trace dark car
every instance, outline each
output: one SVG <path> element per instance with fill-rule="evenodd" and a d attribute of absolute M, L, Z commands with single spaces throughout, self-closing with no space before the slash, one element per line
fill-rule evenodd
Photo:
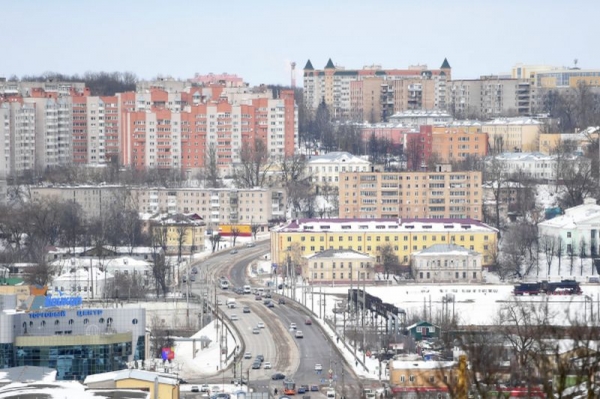
<path fill-rule="evenodd" d="M 261 295 L 256 295 L 255 298 L 255 300 L 259 301 L 263 299 L 262 298 Z"/>
<path fill-rule="evenodd" d="M 251 312 L 250 308 L 246 306 L 246 307 L 243 308 L 243 313 L 251 313 Z"/>
<path fill-rule="evenodd" d="M 300 394 L 306 393 L 307 390 L 302 386 L 301 386 L 297 388 L 297 393 Z"/>
<path fill-rule="evenodd" d="M 305 321 L 305 325 L 312 325 L 312 320 L 309 318 L 308 317 Z"/>
<path fill-rule="evenodd" d="M 275 305 L 271 300 L 267 305 L 268 308 L 274 308 L 275 306 Z"/>
<path fill-rule="evenodd" d="M 261 362 L 259 361 L 255 361 L 252 366 L 252 369 L 260 369 L 261 365 Z"/>
<path fill-rule="evenodd" d="M 285 379 L 285 375 L 281 373 L 276 373 L 272 375 L 271 379 L 274 380 L 283 380 Z"/>
<path fill-rule="evenodd" d="M 285 299 L 281 298 L 278 300 L 279 305 L 280 304 L 281 305 L 285 304 Z"/>
<path fill-rule="evenodd" d="M 269 305 L 267 304 L 271 302 L 271 300 L 269 299 L 264 299 L 263 302 L 264 305 Z"/>
<path fill-rule="evenodd" d="M 231 380 L 231 384 L 236 385 L 247 385 L 248 380 L 246 379 L 248 378 L 236 378 Z"/>
<path fill-rule="evenodd" d="M 198 270 L 197 267 L 192 267 L 191 272 L 194 274 L 198 274 Z"/>
<path fill-rule="evenodd" d="M 310 391 L 314 392 L 318 392 L 319 390 L 319 386 L 317 385 L 311 385 L 310 390 Z"/>
<path fill-rule="evenodd" d="M 261 354 L 257 355 L 256 354 L 256 359 L 260 361 L 262 363 L 264 360 L 264 356 Z"/>
<path fill-rule="evenodd" d="M 263 296 L 266 298 L 272 298 L 272 294 L 269 292 L 268 292 Z"/>

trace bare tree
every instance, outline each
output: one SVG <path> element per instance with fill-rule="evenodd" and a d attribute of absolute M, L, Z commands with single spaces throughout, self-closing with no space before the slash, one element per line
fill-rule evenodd
<path fill-rule="evenodd" d="M 251 225 L 251 232 L 253 236 L 254 240 L 256 240 L 256 236 L 259 230 L 260 230 L 260 226 L 258 223 L 254 222 L 252 222 Z"/>
<path fill-rule="evenodd" d="M 212 234 L 209 239 L 211 243 L 212 249 L 212 253 L 214 253 L 216 249 L 218 249 L 219 244 L 222 240 L 222 236 L 219 234 Z"/>
<path fill-rule="evenodd" d="M 494 205 L 495 215 L 494 225 L 500 232 L 501 225 L 500 208 L 507 185 L 507 173 L 505 164 L 500 161 L 495 157 L 494 157 L 484 165 L 484 175 L 483 180 L 489 184 L 490 186 L 495 203 Z"/>
<path fill-rule="evenodd" d="M 217 188 L 222 187 L 222 183 L 219 172 L 218 161 L 218 156 L 216 147 L 213 142 L 206 147 L 204 166 L 201 174 L 205 181 L 206 188 Z"/>
<path fill-rule="evenodd" d="M 503 248 L 500 259 L 501 275 L 511 274 L 521 277 L 529 274 L 537 263 L 537 226 L 526 222 L 522 222 L 509 227 L 504 237 Z"/>
<path fill-rule="evenodd" d="M 390 273 L 396 273 L 399 266 L 399 262 L 398 257 L 394 248 L 391 244 L 386 244 L 381 246 L 378 252 L 377 256 L 377 260 L 383 267 L 385 274 L 386 281 L 389 277 Z"/>
<path fill-rule="evenodd" d="M 235 248 L 237 238 L 240 234 L 240 230 L 238 226 L 236 226 L 232 225 L 231 230 L 232 242 L 232 246 L 234 246 Z"/>
<path fill-rule="evenodd" d="M 591 197 L 597 190 L 598 186 L 597 179 L 594 178 L 591 166 L 591 162 L 587 159 L 583 157 L 579 157 L 563 162 L 560 174 L 563 192 L 559 199 L 560 204 L 564 209 L 583 204 L 585 198 Z"/>
<path fill-rule="evenodd" d="M 583 272 L 584 260 L 587 256 L 587 246 L 586 242 L 584 238 L 581 238 L 579 244 L 579 248 L 580 268 L 580 275 L 583 276 Z"/>
<path fill-rule="evenodd" d="M 540 244 L 541 248 L 545 256 L 546 261 L 547 265 L 547 275 L 549 276 L 551 272 L 551 268 L 553 261 L 553 259 L 556 253 L 556 241 L 555 237 L 548 235 L 544 235 L 541 237 Z"/>
<path fill-rule="evenodd" d="M 555 250 L 556 256 L 558 260 L 558 275 L 561 275 L 561 272 L 562 258 L 564 254 L 565 250 L 565 244 L 562 238 L 560 235 L 556 237 L 556 243 Z"/>
<path fill-rule="evenodd" d="M 233 176 L 236 183 L 237 187 L 243 188 L 264 187 L 267 177 L 268 172 L 272 169 L 273 163 L 270 158 L 266 144 L 261 139 L 256 138 L 253 143 L 244 142 L 239 154 L 240 158 L 240 164 L 234 170 Z"/>

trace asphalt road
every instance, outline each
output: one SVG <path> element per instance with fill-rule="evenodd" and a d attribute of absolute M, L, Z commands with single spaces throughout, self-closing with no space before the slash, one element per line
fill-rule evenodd
<path fill-rule="evenodd" d="M 340 395 L 345 389 L 346 397 L 360 398 L 360 389 L 358 380 L 351 370 L 345 365 L 338 353 L 332 346 L 321 330 L 316 324 L 306 326 L 305 322 L 307 318 L 304 313 L 294 307 L 290 306 L 288 298 L 288 305 L 276 305 L 273 309 L 268 309 L 262 305 L 267 311 L 274 313 L 278 317 L 265 323 L 271 328 L 276 328 L 274 323 L 278 322 L 283 328 L 281 335 L 277 336 L 275 342 L 287 340 L 291 340 L 293 345 L 298 348 L 299 357 L 296 368 L 292 368 L 289 372 L 278 370 L 293 378 L 297 386 L 318 384 L 321 388 L 321 392 L 330 385 L 328 371 L 331 369 L 333 380 L 331 384 Z M 248 260 L 244 259 L 232 264 L 227 275 L 234 286 L 241 286 L 248 283 L 246 275 Z M 296 323 L 298 329 L 303 331 L 304 338 L 294 338 L 295 332 L 289 330 L 290 323 Z M 252 249 L 262 249 L 262 254 L 268 250 L 268 244 L 258 246 Z M 323 372 L 319 374 L 314 370 L 317 363 L 322 364 Z M 311 392 L 311 397 L 324 397 L 324 395 Z M 252 301 L 253 296 L 247 295 L 248 300 Z M 257 381 L 261 383 L 268 383 L 268 381 Z"/>

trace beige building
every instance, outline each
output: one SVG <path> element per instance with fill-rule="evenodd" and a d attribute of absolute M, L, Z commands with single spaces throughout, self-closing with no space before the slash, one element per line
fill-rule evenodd
<path fill-rule="evenodd" d="M 80 205 L 84 216 L 89 219 L 98 217 L 104 212 L 110 209 L 111 205 L 122 200 L 127 193 L 127 189 L 122 186 L 76 186 L 54 187 L 42 187 L 32 186 L 30 190 L 32 201 L 40 201 L 46 199 L 55 199 L 65 201 L 72 201 Z"/>
<path fill-rule="evenodd" d="M 543 123 L 533 118 L 520 118 L 500 118 L 481 123 L 481 130 L 488 134 L 490 152 L 497 153 L 501 153 L 507 151 L 521 151 L 525 152 L 532 151 L 537 151 L 538 141 L 538 137 Z"/>
<path fill-rule="evenodd" d="M 154 239 L 160 246 L 166 249 L 167 254 L 179 254 L 180 249 L 182 254 L 189 254 L 203 251 L 205 247 L 205 233 L 206 229 L 205 224 L 197 214 L 177 214 L 173 215 L 160 215 L 148 220 L 149 228 Z"/>
<path fill-rule="evenodd" d="M 461 283 L 478 283 L 483 281 L 482 270 L 482 255 L 475 251 L 453 244 L 436 244 L 421 251 L 411 254 L 411 269 L 413 277 L 417 282 L 430 283 L 444 282 Z"/>
<path fill-rule="evenodd" d="M 179 379 L 144 370 L 130 369 L 123 370 L 90 375 L 85 379 L 84 384 L 91 389 L 122 389 L 141 390 L 149 393 L 149 397 L 155 399 L 179 399 L 180 395 Z"/>
<path fill-rule="evenodd" d="M 165 188 L 132 188 L 131 191 L 140 212 L 151 213 L 183 213 L 187 214 L 194 213 L 200 216 L 208 226 L 215 226 L 221 224 L 254 224 L 265 225 L 272 219 L 281 219 L 286 217 L 286 203 L 285 192 L 281 190 L 264 188 L 244 189 L 231 189 L 227 188 L 217 189 L 178 188 L 169 189 Z"/>
<path fill-rule="evenodd" d="M 482 220 L 482 191 L 481 184 L 482 176 L 480 171 L 460 172 L 452 172 L 449 165 L 445 165 L 435 172 L 347 172 L 341 174 L 339 188 L 339 215 L 343 218 L 425 218 L 440 219 L 444 218 L 461 219 L 469 218 L 478 220 Z"/>
<path fill-rule="evenodd" d="M 306 261 L 302 266 L 302 277 L 312 284 L 335 283 L 347 284 L 361 282 L 371 283 L 374 279 L 375 274 L 374 269 L 375 260 L 372 256 L 349 249 L 341 250 L 330 249 L 306 256 Z"/>
<path fill-rule="evenodd" d="M 448 393 L 448 386 L 456 386 L 459 379 L 459 371 L 458 362 L 450 361 L 424 361 L 419 358 L 411 356 L 405 356 L 395 360 L 390 360 L 389 365 L 389 381 L 394 398 L 442 398 L 446 399 L 450 397 Z"/>

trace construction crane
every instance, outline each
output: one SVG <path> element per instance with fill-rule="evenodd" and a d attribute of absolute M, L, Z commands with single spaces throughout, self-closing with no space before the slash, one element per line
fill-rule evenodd
<path fill-rule="evenodd" d="M 296 62 L 291 61 L 291 87 L 294 88 L 296 87 L 296 74 L 295 72 Z"/>

